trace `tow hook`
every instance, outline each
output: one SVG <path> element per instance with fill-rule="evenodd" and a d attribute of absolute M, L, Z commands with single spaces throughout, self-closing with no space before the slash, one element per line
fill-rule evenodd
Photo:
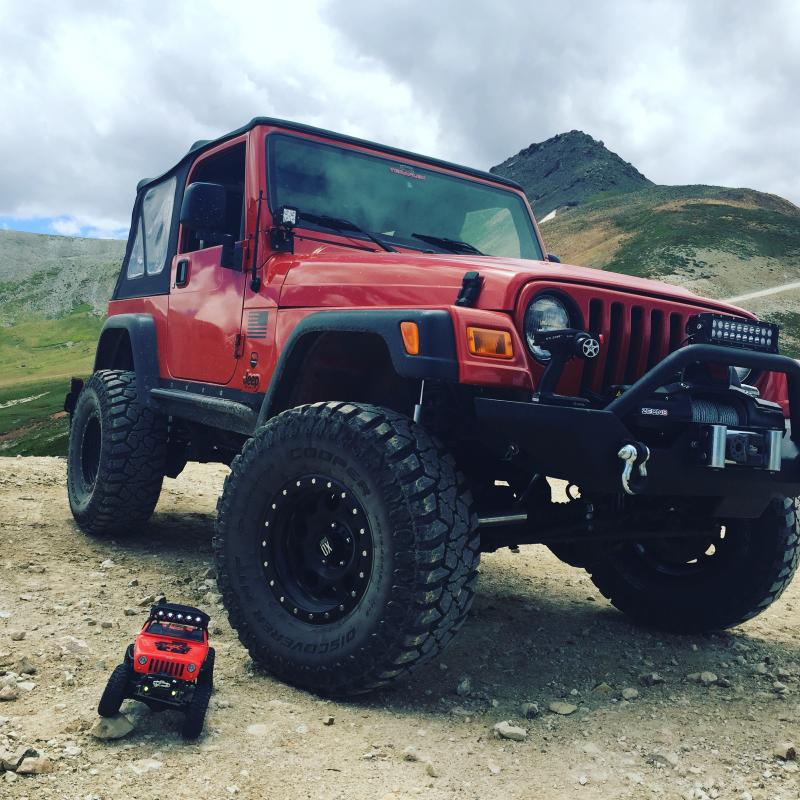
<path fill-rule="evenodd" d="M 639 493 L 641 486 L 637 489 L 632 484 L 632 480 L 634 467 L 638 467 L 638 476 L 643 482 L 647 477 L 647 471 L 646 464 L 650 457 L 650 452 L 647 446 L 639 442 L 634 442 L 623 445 L 617 455 L 624 463 L 621 479 L 623 490 L 629 495 L 634 495 Z"/>

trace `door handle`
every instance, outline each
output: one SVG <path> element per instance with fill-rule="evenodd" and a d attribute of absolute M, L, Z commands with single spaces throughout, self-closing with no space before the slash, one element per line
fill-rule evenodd
<path fill-rule="evenodd" d="M 187 285 L 189 278 L 189 259 L 182 259 L 177 262 L 175 282 L 176 287 L 183 287 Z"/>

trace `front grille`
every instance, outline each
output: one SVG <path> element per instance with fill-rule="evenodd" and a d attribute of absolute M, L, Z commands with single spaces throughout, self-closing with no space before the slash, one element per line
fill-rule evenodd
<path fill-rule="evenodd" d="M 163 659 L 151 659 L 148 671 L 152 673 L 164 674 L 171 677 L 178 678 L 182 678 L 184 671 L 184 664 L 173 662 Z"/>
<path fill-rule="evenodd" d="M 604 343 L 599 356 L 592 361 L 584 361 L 580 380 L 581 394 L 594 393 L 603 395 L 613 386 L 632 383 L 669 354 L 680 347 L 685 338 L 685 328 L 688 317 L 697 312 L 693 309 L 679 310 L 667 307 L 662 308 L 640 305 L 630 301 L 607 300 L 595 297 L 588 301 L 588 328 L 594 334 L 602 337 Z"/>

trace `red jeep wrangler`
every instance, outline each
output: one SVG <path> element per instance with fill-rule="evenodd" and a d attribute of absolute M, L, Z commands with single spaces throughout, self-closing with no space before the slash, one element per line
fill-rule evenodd
<path fill-rule="evenodd" d="M 68 461 L 68 500 L 80 528 L 95 535 L 138 529 L 154 511 L 164 476 L 176 476 L 188 460 L 230 463 L 213 538 L 220 584 L 229 617 L 256 662 L 288 681 L 323 692 L 346 693 L 383 686 L 436 656 L 464 622 L 474 593 L 480 551 L 542 542 L 564 561 L 587 570 L 601 592 L 636 620 L 672 631 L 705 631 L 736 625 L 763 610 L 781 594 L 796 568 L 798 549 L 794 499 L 800 492 L 800 364 L 778 354 L 778 330 L 743 310 L 661 283 L 562 264 L 547 252 L 521 187 L 501 177 L 294 123 L 259 117 L 218 140 L 197 142 L 172 169 L 139 184 L 127 250 L 88 382 L 75 381 L 65 404 L 72 417 Z M 568 502 L 552 503 L 550 477 L 568 482 Z"/>
<path fill-rule="evenodd" d="M 131 698 L 142 702 L 158 712 L 170 708 L 184 711 L 185 716 L 182 733 L 185 738 L 194 739 L 200 735 L 213 687 L 215 652 L 208 644 L 208 615 L 192 606 L 161 602 L 152 607 L 149 617 L 134 643 L 128 647 L 123 663 L 114 669 L 99 702 L 98 711 L 100 716 L 111 717 L 118 713 L 124 699 Z"/>

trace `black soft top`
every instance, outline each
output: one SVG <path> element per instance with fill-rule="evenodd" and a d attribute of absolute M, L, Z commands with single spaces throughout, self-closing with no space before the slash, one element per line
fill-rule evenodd
<path fill-rule="evenodd" d="M 453 170 L 521 190 L 521 186 L 514 181 L 492 173 L 460 165 L 370 141 L 299 123 L 270 117 L 254 117 L 245 125 L 215 139 L 196 141 L 179 161 L 163 174 L 153 178 L 147 178 L 140 181 L 137 186 L 137 192 L 152 183 L 156 183 L 174 171 L 177 167 L 193 160 L 199 153 L 247 132 L 257 126 L 263 125 L 280 127 L 286 129 L 326 137 L 339 142 L 377 149 L 387 154 L 403 159 L 412 159 L 434 166 Z"/>
<path fill-rule="evenodd" d="M 149 619 L 161 622 L 172 622 L 180 624 L 184 624 L 207 629 L 210 619 L 209 615 L 202 611 L 194 607 L 175 603 L 161 602 L 152 606 Z"/>

